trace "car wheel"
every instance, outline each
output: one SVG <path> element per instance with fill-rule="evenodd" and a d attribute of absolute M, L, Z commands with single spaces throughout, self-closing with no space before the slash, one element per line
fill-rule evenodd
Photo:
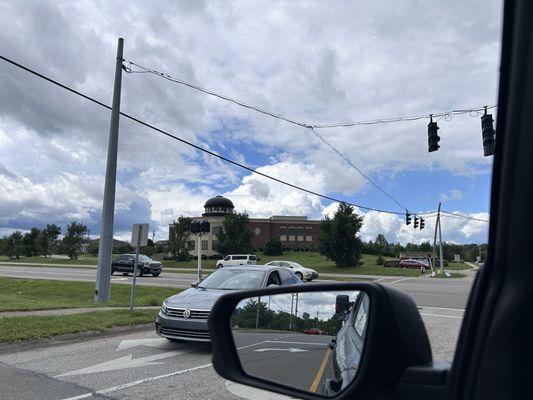
<path fill-rule="evenodd" d="M 299 279 L 303 281 L 303 277 L 302 273 L 298 272 L 295 273 L 295 274 Z"/>
<path fill-rule="evenodd" d="M 224 266 L 221 264 L 219 264 L 215 267 L 218 269 L 222 268 Z"/>
<path fill-rule="evenodd" d="M 160 275 L 162 273 L 160 272 L 155 272 L 151 274 L 155 277 L 156 277 Z"/>
<path fill-rule="evenodd" d="M 123 276 L 127 276 L 130 274 L 126 272 L 123 272 L 122 274 Z"/>

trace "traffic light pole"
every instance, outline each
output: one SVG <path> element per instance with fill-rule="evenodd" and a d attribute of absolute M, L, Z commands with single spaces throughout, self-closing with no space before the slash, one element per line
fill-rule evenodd
<path fill-rule="evenodd" d="M 105 182 L 99 243 L 98 262 L 94 299 L 95 303 L 100 302 L 109 302 L 110 290 L 113 234 L 115 196 L 118 141 L 120 106 L 122 73 L 123 53 L 123 39 L 119 37 L 118 41 L 113 94 L 111 118 L 109 134 L 108 150 Z"/>
<path fill-rule="evenodd" d="M 440 214 L 441 204 L 439 201 L 437 216 L 435 227 L 434 238 L 433 246 L 432 259 L 432 273 L 435 272 L 436 251 L 436 250 L 437 230 L 440 224 Z"/>
<path fill-rule="evenodd" d="M 202 265 L 201 243 L 201 234 L 199 231 L 197 238 L 198 238 L 197 241 L 198 252 L 197 269 L 198 283 L 201 282 L 203 276 Z"/>

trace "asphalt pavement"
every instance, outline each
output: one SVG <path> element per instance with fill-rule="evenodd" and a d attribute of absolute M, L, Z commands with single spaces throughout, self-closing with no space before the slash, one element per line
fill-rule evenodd
<path fill-rule="evenodd" d="M 211 345 L 202 343 L 170 342 L 156 335 L 154 327 L 130 333 L 122 332 L 109 336 L 80 337 L 78 341 L 57 342 L 53 344 L 3 348 L 0 353 L 0 388 L 1 398 L 10 400 L 43 399 L 75 400 L 80 399 L 121 399 L 280 399 L 284 397 L 227 381 L 218 376 L 211 366 Z M 331 337 L 285 333 L 259 333 L 245 335 L 237 334 L 236 341 L 242 355 L 245 367 L 253 373 L 309 390 L 317 379 L 318 388 L 331 372 L 328 367 L 320 374 L 320 367 L 326 357 L 326 343 Z M 452 359 L 457 335 L 462 319 L 462 311 L 443 308 L 424 307 L 420 310 L 429 334 L 435 359 Z"/>
<path fill-rule="evenodd" d="M 414 299 L 417 305 L 422 306 L 456 308 L 464 309 L 466 305 L 471 286 L 473 281 L 472 277 L 453 279 L 443 279 L 424 277 L 376 277 L 373 281 L 394 286 L 410 294 Z M 0 276 L 23 278 L 94 282 L 96 277 L 96 269 L 90 269 L 59 267 L 38 267 L 0 264 Z M 187 288 L 197 280 L 195 274 L 163 271 L 161 275 L 156 277 L 149 276 L 137 278 L 137 284 L 148 286 L 158 286 L 180 288 Z M 112 283 L 121 284 L 131 284 L 133 277 L 116 274 L 111 277 Z"/>

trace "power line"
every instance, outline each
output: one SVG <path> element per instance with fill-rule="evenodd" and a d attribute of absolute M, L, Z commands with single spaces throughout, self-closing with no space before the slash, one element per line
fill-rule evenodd
<path fill-rule="evenodd" d="M 317 131 L 317 129 L 327 128 L 350 127 L 360 125 L 370 125 L 384 123 L 390 123 L 404 121 L 412 121 L 431 118 L 429 114 L 413 116 L 387 118 L 372 120 L 347 122 L 324 124 L 312 124 L 300 121 L 269 111 L 257 106 L 251 105 L 241 100 L 236 99 L 224 94 L 218 93 L 200 86 L 172 76 L 154 69 L 146 67 L 129 60 L 123 60 L 129 64 L 129 67 L 124 66 L 124 70 L 129 73 L 149 73 L 167 80 L 197 90 L 201 92 L 235 104 L 275 118 L 307 129 L 310 131 L 370 183 L 402 209 L 408 212 L 408 208 L 402 204 L 386 191 L 372 179 L 360 168 L 353 163 L 348 157 L 338 150 Z M 467 113 L 473 116 L 477 116 L 480 112 L 497 107 L 494 105 L 492 106 L 453 110 L 440 113 L 436 113 L 430 114 L 434 117 L 439 119 L 451 120 L 453 116 Z M 132 67 L 139 68 L 136 70 Z"/>
<path fill-rule="evenodd" d="M 252 168 L 211 151 L 154 126 L 128 114 L 120 112 L 121 115 L 131 120 L 196 149 L 224 161 L 253 173 L 282 184 L 307 193 L 319 197 L 336 202 L 341 202 L 366 210 L 397 215 L 401 215 L 404 213 L 369 207 L 349 202 L 325 195 L 282 180 L 267 174 L 257 171 Z M 55 80 L 43 74 L 39 73 L 4 56 L 0 55 L 0 58 L 5 61 L 45 80 L 68 91 L 84 98 L 107 109 L 111 110 L 111 107 L 85 94 Z"/>
<path fill-rule="evenodd" d="M 125 67 L 125 71 L 129 73 L 149 73 L 175 83 L 180 84 L 207 94 L 238 105 L 301 127 L 318 129 L 344 127 L 349 127 L 363 125 L 385 124 L 390 123 L 421 120 L 430 118 L 430 113 L 410 116 L 405 116 L 367 120 L 321 124 L 317 124 L 304 122 L 293 119 L 245 102 L 200 86 L 172 76 L 154 69 L 146 67 L 129 60 L 125 60 L 131 67 Z M 446 121 L 452 119 L 454 115 L 468 114 L 474 117 L 485 110 L 485 106 L 471 108 L 457 109 L 435 113 L 431 113 L 434 118 L 444 118 Z M 492 109 L 497 107 L 497 105 L 486 106 L 487 110 Z M 134 70 L 131 66 L 139 68 L 141 70 Z"/>
<path fill-rule="evenodd" d="M 482 222 L 489 223 L 489 220 L 482 219 L 466 215 L 457 213 L 450 212 L 442 210 L 441 209 L 441 213 L 447 214 L 447 216 L 455 217 L 464 219 L 468 219 L 477 221 Z"/>

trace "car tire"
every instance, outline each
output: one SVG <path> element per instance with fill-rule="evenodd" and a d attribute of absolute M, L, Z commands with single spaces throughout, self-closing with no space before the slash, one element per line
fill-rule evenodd
<path fill-rule="evenodd" d="M 215 267 L 218 269 L 224 268 L 223 267 L 223 265 L 221 264 L 219 264 Z"/>
<path fill-rule="evenodd" d="M 123 272 L 122 274 L 123 276 L 127 276 L 130 274 L 126 272 Z"/>
<path fill-rule="evenodd" d="M 137 272 L 136 277 L 142 277 L 143 275 L 142 269 L 138 269 Z"/>
<path fill-rule="evenodd" d="M 156 277 L 158 276 L 162 273 L 160 272 L 156 272 L 151 274 L 153 275 L 151 276 Z"/>
<path fill-rule="evenodd" d="M 295 273 L 295 274 L 299 279 L 303 281 L 303 277 L 302 273 L 298 272 Z"/>

